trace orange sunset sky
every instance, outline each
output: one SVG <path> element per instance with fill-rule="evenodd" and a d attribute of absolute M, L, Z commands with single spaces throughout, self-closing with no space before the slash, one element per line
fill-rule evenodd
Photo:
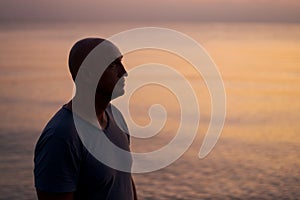
<path fill-rule="evenodd" d="M 178 1 L 172 0 L 123 0 L 119 1 L 111 0 L 29 0 L 1 0 L 0 7 L 0 22 L 37 21 L 59 21 L 63 20 L 70 21 L 102 20 L 107 21 L 120 21 L 124 20 L 135 21 L 211 21 L 260 22 L 300 22 L 300 0 L 182 0 Z"/>

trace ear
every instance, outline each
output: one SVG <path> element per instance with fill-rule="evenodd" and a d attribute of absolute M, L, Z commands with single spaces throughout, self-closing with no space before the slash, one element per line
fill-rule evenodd
<path fill-rule="evenodd" d="M 93 80 L 94 76 L 92 72 L 87 67 L 83 66 L 81 66 L 79 70 L 76 78 L 76 82 L 79 81 L 81 82 L 81 80 L 83 84 L 90 84 Z"/>

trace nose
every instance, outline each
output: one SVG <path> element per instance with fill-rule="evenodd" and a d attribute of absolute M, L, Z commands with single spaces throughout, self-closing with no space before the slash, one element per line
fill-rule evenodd
<path fill-rule="evenodd" d="M 127 71 L 125 69 L 125 73 L 122 75 L 125 77 L 129 76 L 128 75 Z"/>
<path fill-rule="evenodd" d="M 119 70 L 120 68 L 119 73 L 119 77 L 123 77 L 121 76 L 127 77 L 128 75 L 128 74 L 123 64 L 121 62 L 120 66 Z"/>

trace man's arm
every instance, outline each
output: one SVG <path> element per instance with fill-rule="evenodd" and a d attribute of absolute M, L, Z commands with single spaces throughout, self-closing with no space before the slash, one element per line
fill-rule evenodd
<path fill-rule="evenodd" d="M 46 127 L 39 140 L 36 145 L 34 157 L 34 180 L 37 196 L 39 200 L 49 200 L 53 199 L 62 200 L 73 200 L 73 193 L 76 189 L 78 178 L 80 173 L 81 155 L 80 138 L 73 131 L 67 123 L 65 126 L 54 126 L 50 124 L 49 127 Z M 56 121 L 63 120 L 56 117 Z M 66 122 L 69 118 L 63 118 Z"/>
<path fill-rule="evenodd" d="M 35 191 L 37 192 L 38 200 L 73 200 L 73 192 L 61 193 L 52 193 L 44 192 L 39 190 Z"/>

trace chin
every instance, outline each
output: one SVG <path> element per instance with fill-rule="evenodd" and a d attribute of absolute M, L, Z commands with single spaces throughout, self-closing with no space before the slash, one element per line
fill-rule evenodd
<path fill-rule="evenodd" d="M 116 89 L 113 91 L 112 98 L 110 99 L 114 99 L 124 95 L 125 94 L 125 90 L 123 89 Z"/>

